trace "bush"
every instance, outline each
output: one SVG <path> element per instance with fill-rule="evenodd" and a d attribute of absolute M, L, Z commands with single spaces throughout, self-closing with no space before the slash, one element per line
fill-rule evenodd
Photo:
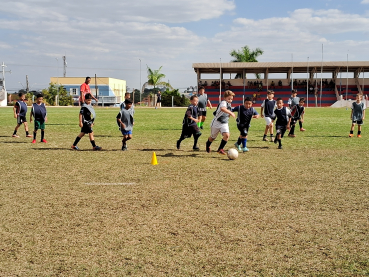
<path fill-rule="evenodd" d="M 173 101 L 173 105 L 177 107 L 181 107 L 188 106 L 190 103 L 189 99 L 182 95 L 182 97 L 177 89 L 171 91 L 167 90 L 162 93 L 162 106 L 169 107 L 173 106 L 172 105 L 172 97 L 174 97 Z"/>
<path fill-rule="evenodd" d="M 50 85 L 48 89 L 43 89 L 42 92 L 43 93 L 45 102 L 52 106 L 56 105 L 55 101 L 55 97 L 59 94 L 59 104 L 60 106 L 64 106 L 73 105 L 73 100 L 72 96 L 69 96 L 63 85 L 56 86 L 56 84 L 52 83 L 50 83 Z"/>

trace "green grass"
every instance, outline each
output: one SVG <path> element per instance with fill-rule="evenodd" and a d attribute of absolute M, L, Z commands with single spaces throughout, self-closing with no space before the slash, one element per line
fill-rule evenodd
<path fill-rule="evenodd" d="M 192 152 L 192 139 L 184 140 L 180 151 L 175 150 L 175 143 L 180 135 L 184 108 L 162 109 L 136 108 L 133 138 L 128 144 L 129 151 L 121 152 L 121 136 L 114 121 L 119 109 L 107 108 L 96 108 L 97 118 L 94 130 L 96 143 L 104 149 L 100 152 L 93 152 L 87 136 L 78 144 L 82 151 L 71 151 L 70 147 L 79 132 L 77 108 L 48 108 L 48 122 L 46 126 L 47 144 L 31 144 L 31 139 L 25 139 L 23 126 L 19 132 L 21 139 L 10 138 L 15 124 L 11 108 L 0 108 L 0 169 L 0 276 L 369 276 L 369 222 L 368 151 L 369 133 L 367 127 L 363 125 L 363 138 L 348 138 L 350 126 L 350 111 L 345 109 L 310 108 L 306 111 L 304 128 L 306 132 L 296 132 L 297 138 L 283 138 L 283 150 L 278 150 L 274 143 L 261 141 L 264 128 L 264 119 L 252 119 L 248 142 L 249 152 L 232 161 L 215 153 L 208 154 L 203 150 L 209 133 L 210 115 L 207 120 L 200 142 L 201 152 Z M 225 149 L 232 147 L 238 135 L 235 122 L 231 120 L 231 139 Z M 150 164 L 154 150 L 159 164 L 155 166 Z M 216 149 L 220 141 L 219 137 L 212 145 Z"/>

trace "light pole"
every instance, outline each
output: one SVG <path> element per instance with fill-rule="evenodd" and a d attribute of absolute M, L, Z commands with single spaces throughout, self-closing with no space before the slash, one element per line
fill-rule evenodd
<path fill-rule="evenodd" d="M 59 106 L 59 92 L 58 77 L 58 58 L 55 58 L 57 62 L 57 87 L 56 85 L 57 92 L 57 98 L 56 105 Z"/>
<path fill-rule="evenodd" d="M 142 91 L 141 80 L 141 59 L 139 59 L 140 63 L 140 105 L 142 100 L 141 98 L 142 94 L 142 93 L 141 89 Z"/>

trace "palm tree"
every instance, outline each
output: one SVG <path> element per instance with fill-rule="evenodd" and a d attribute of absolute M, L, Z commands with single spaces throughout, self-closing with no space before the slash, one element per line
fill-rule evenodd
<path fill-rule="evenodd" d="M 232 50 L 230 53 L 231 56 L 235 59 L 230 61 L 233 62 L 258 62 L 256 58 L 264 53 L 263 49 L 257 48 L 254 50 L 250 50 L 250 49 L 247 45 L 243 47 L 242 46 L 241 50 Z M 237 74 L 235 78 L 242 78 L 241 74 Z M 256 78 L 259 79 L 260 79 L 260 75 L 258 74 L 256 74 Z"/>
<path fill-rule="evenodd" d="M 162 80 L 167 76 L 159 71 L 162 69 L 162 65 L 159 69 L 155 70 L 153 70 L 147 66 L 147 70 L 148 76 L 147 75 L 148 80 L 148 82 L 147 80 L 148 85 L 154 86 L 154 94 L 156 89 L 156 88 L 158 85 L 172 88 L 170 84 L 162 81 Z"/>

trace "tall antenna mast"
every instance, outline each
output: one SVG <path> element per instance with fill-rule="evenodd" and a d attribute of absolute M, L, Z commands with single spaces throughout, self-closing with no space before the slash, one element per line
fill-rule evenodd
<path fill-rule="evenodd" d="M 4 63 L 3 61 L 1 65 L 2 69 L 2 79 L 0 79 L 0 84 L 2 87 L 2 89 L 0 91 L 0 106 L 6 106 L 7 104 L 7 94 L 5 82 L 5 73 L 11 73 L 11 69 L 10 71 L 5 71 L 5 67 L 7 67 Z"/>

